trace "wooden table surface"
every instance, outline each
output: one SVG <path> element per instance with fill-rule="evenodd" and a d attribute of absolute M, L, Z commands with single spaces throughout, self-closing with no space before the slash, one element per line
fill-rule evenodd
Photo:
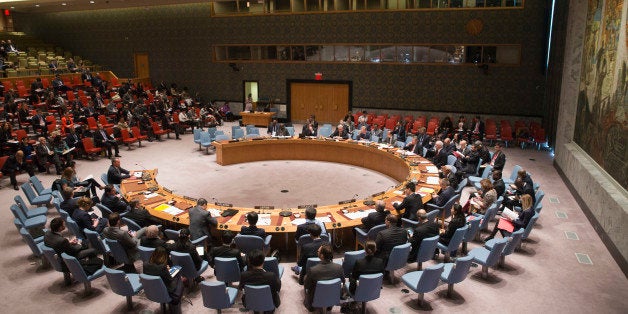
<path fill-rule="evenodd" d="M 348 164 L 375 170 L 398 180 L 400 184 L 386 191 L 379 191 L 366 199 L 350 200 L 342 204 L 318 204 L 317 211 L 319 217 L 328 216 L 330 221 L 325 223 L 328 230 L 352 228 L 361 224 L 360 218 L 350 219 L 351 213 L 372 209 L 375 205 L 364 205 L 365 201 L 385 200 L 388 210 L 392 209 L 392 202 L 403 200 L 402 190 L 406 182 L 411 180 L 417 183 L 417 193 L 421 194 L 424 204 L 431 199 L 430 191 L 438 191 L 438 185 L 425 183 L 428 177 L 438 177 L 438 173 L 428 173 L 427 168 L 431 163 L 419 156 L 403 156 L 397 152 L 397 148 L 385 149 L 373 144 L 366 145 L 352 141 L 340 141 L 313 139 L 265 139 L 234 142 L 216 142 L 217 162 L 222 165 L 265 160 L 310 160 L 325 161 Z M 132 171 L 143 178 L 133 177 L 123 181 L 121 185 L 121 192 L 127 200 L 137 200 L 154 216 L 174 224 L 189 225 L 188 209 L 196 205 L 196 199 L 176 194 L 156 182 L 158 170 Z M 225 203 L 208 205 L 208 209 L 213 211 L 213 216 L 217 216 L 219 230 L 230 230 L 239 233 L 241 226 L 246 225 L 244 217 L 250 210 L 266 215 L 266 219 L 261 218 L 258 227 L 265 229 L 269 233 L 294 233 L 297 227 L 291 221 L 304 217 L 305 208 L 287 209 L 294 213 L 288 217 L 278 215 L 284 208 L 250 208 L 232 207 Z M 155 209 L 160 205 L 169 203 L 183 211 L 175 216 Z M 231 207 L 239 212 L 234 215 L 226 217 L 216 215 Z M 269 225 L 262 225 L 261 220 L 269 221 Z"/>

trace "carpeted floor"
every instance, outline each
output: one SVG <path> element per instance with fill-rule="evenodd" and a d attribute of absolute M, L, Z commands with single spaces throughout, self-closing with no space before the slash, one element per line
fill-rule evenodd
<path fill-rule="evenodd" d="M 546 194 L 540 218 L 521 251 L 507 257 L 505 268 L 490 269 L 488 279 L 484 280 L 479 276 L 480 267 L 472 268 L 466 280 L 455 286 L 454 298 L 445 298 L 447 286 L 442 284 L 434 291 L 425 294 L 425 307 L 418 308 L 416 294 L 404 292 L 405 286 L 398 279 L 395 284 L 385 283 L 379 300 L 367 303 L 367 313 L 412 313 L 429 310 L 436 312 L 528 313 L 533 312 L 580 313 L 625 313 L 628 309 L 628 281 L 606 249 L 554 168 L 551 153 L 530 149 L 506 148 L 507 162 L 504 173 L 508 175 L 514 165 L 518 164 L 529 170 Z M 142 147 L 128 151 L 121 146 L 122 166 L 128 169 L 159 168 L 159 183 L 172 189 L 176 193 L 244 206 L 269 205 L 286 208 L 309 203 L 331 203 L 350 198 L 357 194 L 359 198 L 381 191 L 395 184 L 394 180 L 376 172 L 351 166 L 318 162 L 286 161 L 268 161 L 222 167 L 216 164 L 214 155 L 207 155 L 192 142 L 192 134 L 186 134 L 180 142 L 173 139 L 162 142 L 145 143 Z M 109 313 L 126 311 L 125 298 L 112 293 L 105 277 L 93 281 L 94 294 L 83 298 L 81 284 L 64 287 L 61 273 L 40 267 L 13 225 L 9 206 L 18 192 L 8 187 L 8 179 L 3 179 L 0 199 L 5 209 L 0 213 L 1 257 L 0 290 L 4 291 L 0 304 L 7 313 L 51 312 L 56 313 Z M 276 313 L 306 313 L 302 305 L 303 291 L 289 269 L 293 264 L 289 258 L 282 265 L 287 269 L 282 279 L 281 306 Z M 109 160 L 101 159 L 94 161 L 78 161 L 79 176 L 91 174 L 98 178 L 108 168 Z M 206 313 L 199 290 L 186 293 L 193 304 L 183 303 L 183 313 Z M 159 306 L 141 295 L 134 297 L 135 312 L 159 312 Z M 577 258 L 578 253 L 587 254 L 593 264 L 580 264 Z M 40 175 L 41 180 L 48 187 L 57 175 Z M 395 273 L 397 278 L 417 267 L 414 263 Z M 239 302 L 224 313 L 238 313 L 243 305 Z M 209 281 L 215 280 L 211 269 L 204 274 Z M 469 249 L 480 247 L 482 243 L 469 243 Z M 441 260 L 424 263 L 424 267 L 443 261 Z M 225 133 L 230 134 L 230 125 L 224 125 Z M 22 183 L 28 178 L 23 175 L 17 178 Z M 336 257 L 342 257 L 342 251 L 337 249 Z M 49 219 L 56 214 L 50 210 Z"/>

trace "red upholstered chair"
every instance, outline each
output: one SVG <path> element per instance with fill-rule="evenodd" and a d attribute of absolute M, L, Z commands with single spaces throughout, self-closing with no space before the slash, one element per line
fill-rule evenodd
<path fill-rule="evenodd" d="M 130 149 L 131 151 L 131 146 L 129 145 L 140 141 L 137 138 L 133 137 L 131 137 L 127 129 L 121 129 L 122 141 L 123 143 L 127 145 L 129 151 Z"/>
<path fill-rule="evenodd" d="M 94 131 L 98 129 L 97 123 L 94 117 L 88 117 L 87 120 L 89 130 Z"/>
<path fill-rule="evenodd" d="M 146 135 L 142 135 L 140 130 L 139 127 L 135 126 L 131 127 L 131 128 L 134 138 L 136 138 L 138 139 L 139 147 L 142 147 L 141 142 L 143 140 L 148 140 L 148 136 Z"/>
<path fill-rule="evenodd" d="M 169 139 L 170 130 L 165 130 L 160 127 L 156 122 L 152 122 L 152 126 L 153 132 L 159 139 L 161 135 L 166 134 L 168 134 L 167 135 Z"/>
<path fill-rule="evenodd" d="M 95 155 L 99 154 L 102 152 L 102 148 L 98 147 L 95 147 L 92 138 L 88 137 L 86 137 L 82 139 L 83 147 L 86 155 L 90 158 Z"/>
<path fill-rule="evenodd" d="M 99 115 L 98 118 L 98 122 L 105 128 L 113 127 L 114 125 L 113 123 L 109 123 L 104 115 Z"/>

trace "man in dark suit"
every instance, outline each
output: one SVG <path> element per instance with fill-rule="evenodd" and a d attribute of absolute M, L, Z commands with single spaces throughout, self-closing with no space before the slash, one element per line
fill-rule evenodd
<path fill-rule="evenodd" d="M 144 247 L 155 248 L 160 247 L 167 248 L 167 243 L 159 237 L 159 228 L 155 225 L 146 226 L 146 230 L 143 236 L 140 237 L 140 245 Z"/>
<path fill-rule="evenodd" d="M 403 228 L 397 225 L 398 220 L 397 216 L 391 214 L 386 217 L 386 224 L 387 228 L 378 233 L 375 240 L 377 247 L 377 251 L 376 256 L 381 258 L 386 262 L 391 252 L 395 246 L 400 245 L 406 243 L 408 239 L 408 235 L 407 231 Z"/>
<path fill-rule="evenodd" d="M 439 225 L 435 222 L 429 222 L 425 210 L 419 210 L 419 225 L 415 228 L 412 236 L 410 240 L 412 247 L 407 260 L 408 263 L 412 263 L 416 262 L 418 253 L 423 239 L 428 238 L 435 236 L 439 234 Z"/>
<path fill-rule="evenodd" d="M 241 274 L 238 289 L 244 291 L 245 285 L 266 285 L 270 286 L 273 301 L 275 308 L 279 307 L 281 302 L 280 301 L 279 291 L 281 290 L 281 281 L 277 274 L 265 271 L 263 267 L 265 256 L 261 250 L 256 249 L 248 253 L 249 268 Z M 246 300 L 243 292 L 242 297 L 243 304 L 246 306 Z M 268 311 L 264 313 L 272 313 L 275 311 Z"/>
<path fill-rule="evenodd" d="M 102 218 L 93 217 L 87 212 L 91 210 L 93 203 L 91 199 L 87 197 L 81 197 L 77 202 L 79 209 L 73 211 L 72 219 L 76 222 L 78 226 L 81 231 L 86 228 L 96 232 L 100 234 L 107 225 L 107 220 Z"/>
<path fill-rule="evenodd" d="M 249 224 L 249 226 L 242 226 L 241 229 L 240 234 L 245 235 L 254 235 L 259 237 L 263 239 L 265 239 L 266 235 L 266 233 L 264 229 L 259 228 L 256 226 L 258 219 L 259 218 L 257 213 L 255 212 L 250 212 L 246 214 L 246 219 Z"/>
<path fill-rule="evenodd" d="M 231 246 L 233 241 L 234 235 L 231 231 L 225 231 L 222 235 L 222 246 L 213 247 L 208 253 L 209 259 L 209 265 L 213 268 L 215 264 L 215 257 L 230 258 L 236 258 L 240 269 L 241 272 L 244 268 L 245 264 L 242 258 L 241 253 L 239 249 Z"/>
<path fill-rule="evenodd" d="M 129 205 L 119 197 L 117 192 L 113 186 L 113 185 L 109 184 L 104 187 L 104 192 L 101 199 L 101 204 L 107 207 L 113 212 L 122 213 L 130 210 L 131 209 Z"/>
<path fill-rule="evenodd" d="M 502 171 L 498 170 L 493 170 L 492 175 L 493 183 L 493 187 L 496 191 L 497 193 L 497 197 L 503 196 L 505 192 L 505 184 L 502 178 Z"/>
<path fill-rule="evenodd" d="M 121 184 L 121 181 L 124 179 L 130 178 L 130 172 L 120 166 L 120 159 L 118 158 L 113 158 L 111 161 L 111 165 L 108 170 L 107 175 L 108 184 Z"/>
<path fill-rule="evenodd" d="M 318 256 L 321 261 L 320 263 L 309 270 L 304 281 L 305 295 L 304 305 L 308 310 L 313 311 L 312 304 L 316 287 L 318 281 L 325 280 L 335 279 L 337 278 L 341 280 L 341 283 L 344 287 L 345 279 L 345 275 L 342 266 L 339 264 L 333 263 L 333 252 L 331 246 L 328 244 L 324 244 L 318 250 Z"/>
<path fill-rule="evenodd" d="M 7 174 L 9 175 L 11 184 L 13 185 L 14 190 L 18 190 L 17 181 L 16 177 L 19 172 L 23 171 L 28 172 L 29 176 L 34 176 L 34 172 L 32 168 L 26 161 L 24 157 L 24 151 L 18 150 L 15 154 L 8 157 L 1 169 L 2 173 L 6 175 Z"/>
<path fill-rule="evenodd" d="M 401 217 L 413 220 L 416 220 L 416 212 L 423 207 L 422 199 L 420 195 L 415 193 L 416 185 L 412 182 L 408 182 L 405 186 L 404 194 L 406 195 L 402 202 L 398 204 L 393 204 L 397 215 Z M 401 223 L 400 218 L 398 221 L 400 227 Z"/>
<path fill-rule="evenodd" d="M 31 121 L 30 121 L 34 131 L 39 133 L 42 136 L 46 137 L 48 133 L 47 125 L 46 124 L 45 117 L 42 115 L 41 110 L 37 109 L 36 114 L 31 117 Z"/>
<path fill-rule="evenodd" d="M 506 157 L 502 150 L 501 144 L 500 143 L 496 143 L 494 147 L 495 151 L 494 150 L 493 156 L 490 161 L 490 164 L 493 168 L 493 170 L 498 170 L 502 171 L 505 165 L 506 159 Z"/>
<path fill-rule="evenodd" d="M 441 141 L 437 141 L 434 146 L 434 154 L 432 158 L 432 162 L 435 166 L 439 168 L 447 164 L 447 158 L 448 154 L 446 150 L 444 149 L 443 148 L 443 142 Z"/>
<path fill-rule="evenodd" d="M 455 195 L 455 191 L 453 187 L 451 187 L 448 179 L 447 178 L 443 178 L 439 180 L 440 190 L 438 194 L 434 193 L 432 196 L 432 200 L 430 202 L 437 206 L 441 207 L 446 204 L 449 199 Z"/>
<path fill-rule="evenodd" d="M 471 176 L 475 174 L 476 172 L 480 157 L 479 154 L 478 148 L 475 144 L 471 146 L 471 151 L 463 157 L 461 159 L 463 166 L 461 170 L 464 174 L 465 177 Z"/>
<path fill-rule="evenodd" d="M 113 146 L 115 153 L 115 157 L 120 157 L 119 152 L 119 146 L 117 142 L 109 137 L 101 124 L 97 124 L 98 128 L 94 133 L 93 137 L 95 146 L 102 147 L 106 148 L 107 152 L 107 157 L 110 158 L 112 157 L 112 153 L 111 149 Z M 109 182 L 112 184 L 120 184 L 118 183 L 113 183 Z"/>
<path fill-rule="evenodd" d="M 404 150 L 411 152 L 418 155 L 422 155 L 422 147 L 419 143 L 418 140 L 419 139 L 415 136 L 409 144 L 404 147 Z"/>
<path fill-rule="evenodd" d="M 115 240 L 123 247 L 126 253 L 127 257 L 131 263 L 124 265 L 125 271 L 136 272 L 133 262 L 137 259 L 138 251 L 138 247 L 137 249 L 138 242 L 135 238 L 136 234 L 135 232 L 127 231 L 121 229 L 121 222 L 120 215 L 114 212 L 108 217 L 109 223 L 109 227 L 106 227 L 103 231 L 103 236 L 108 239 Z M 145 232 L 141 231 L 139 237 Z"/>
<path fill-rule="evenodd" d="M 85 267 L 97 259 L 97 252 L 94 248 L 89 248 L 86 243 L 81 243 L 81 241 L 76 238 L 69 240 L 60 234 L 66 229 L 64 220 L 60 217 L 55 217 L 50 223 L 50 230 L 44 234 L 44 244 L 54 250 L 59 256 L 64 253 L 77 258 L 84 269 L 88 268 L 91 266 Z M 62 262 L 61 265 L 63 271 L 68 271 L 66 264 Z M 71 280 L 68 276 L 65 280 L 65 284 L 71 284 Z M 84 259 L 90 259 L 90 262 Z"/>
<path fill-rule="evenodd" d="M 66 186 L 61 192 L 64 200 L 60 203 L 60 208 L 68 213 L 69 216 L 72 217 L 75 210 L 80 210 L 77 203 L 78 199 L 74 197 L 74 189 L 70 187 Z"/>
<path fill-rule="evenodd" d="M 344 139 L 349 139 L 349 134 L 344 125 L 340 124 L 339 124 L 336 129 L 330 136 L 332 138 L 338 137 Z"/>
<path fill-rule="evenodd" d="M 369 240 L 365 244 L 365 252 L 366 254 L 364 258 L 357 261 L 356 262 L 351 273 L 350 284 L 350 290 L 351 294 L 354 294 L 358 284 L 357 282 L 361 274 L 369 274 L 384 273 L 386 265 L 383 259 L 379 258 L 374 255 L 377 250 L 376 242 Z"/>
<path fill-rule="evenodd" d="M 470 130 L 470 134 L 469 138 L 471 138 L 471 134 L 477 136 L 480 141 L 482 141 L 485 130 L 485 125 L 483 121 L 481 120 L 480 116 L 476 116 L 473 121 L 472 126 Z"/>
<path fill-rule="evenodd" d="M 82 243 L 76 238 L 69 240 L 60 234 L 66 229 L 64 220 L 60 217 L 55 217 L 50 223 L 50 230 L 47 231 L 44 236 L 44 244 L 49 247 L 55 250 L 57 254 L 65 253 L 78 259 L 82 259 L 86 257 L 93 256 L 95 257 L 97 254 L 96 250 L 88 247 L 85 243 Z"/>
<path fill-rule="evenodd" d="M 327 242 L 320 238 L 321 232 L 321 228 L 317 225 L 313 224 L 309 226 L 309 234 L 312 239 L 312 242 L 306 244 L 301 247 L 299 256 L 299 260 L 297 261 L 297 265 L 290 268 L 296 273 L 294 274 L 299 275 L 299 284 L 303 284 L 304 277 L 308 270 L 307 267 L 307 259 L 313 257 L 317 257 L 317 253 L 319 248 Z"/>
<path fill-rule="evenodd" d="M 361 221 L 364 227 L 363 229 L 367 231 L 376 226 L 385 223 L 385 219 L 389 212 L 385 210 L 385 202 L 381 200 L 376 202 L 375 210 L 377 211 L 368 214 L 367 217 L 362 217 Z"/>
<path fill-rule="evenodd" d="M 207 252 L 207 248 L 211 246 L 211 235 L 210 228 L 215 228 L 217 225 L 217 220 L 211 216 L 210 212 L 207 209 L 207 202 L 203 197 L 197 200 L 197 205 L 189 210 L 189 217 L 190 223 L 189 227 L 192 241 L 207 235 L 205 250 Z"/>

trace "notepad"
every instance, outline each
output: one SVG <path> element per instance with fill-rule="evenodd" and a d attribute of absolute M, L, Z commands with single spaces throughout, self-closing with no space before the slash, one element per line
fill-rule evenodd
<path fill-rule="evenodd" d="M 211 208 L 207 210 L 210 212 L 210 213 L 212 217 L 216 217 L 221 216 L 221 211 L 217 209 L 213 208 Z"/>
<path fill-rule="evenodd" d="M 424 192 L 425 193 L 430 194 L 434 192 L 434 189 L 425 187 L 421 187 L 419 190 L 420 192 Z"/>
<path fill-rule="evenodd" d="M 141 171 L 137 171 L 133 173 L 133 176 L 137 178 L 141 178 L 142 177 L 142 173 Z"/>
<path fill-rule="evenodd" d="M 174 216 L 178 215 L 184 212 L 184 211 L 176 207 L 166 204 L 162 204 L 158 206 L 153 210 L 160 211 L 170 214 Z"/>
<path fill-rule="evenodd" d="M 374 209 L 368 209 L 368 210 L 352 212 L 344 214 L 346 217 L 352 220 L 359 219 L 363 218 L 368 216 L 369 213 L 376 212 L 376 210 Z"/>

